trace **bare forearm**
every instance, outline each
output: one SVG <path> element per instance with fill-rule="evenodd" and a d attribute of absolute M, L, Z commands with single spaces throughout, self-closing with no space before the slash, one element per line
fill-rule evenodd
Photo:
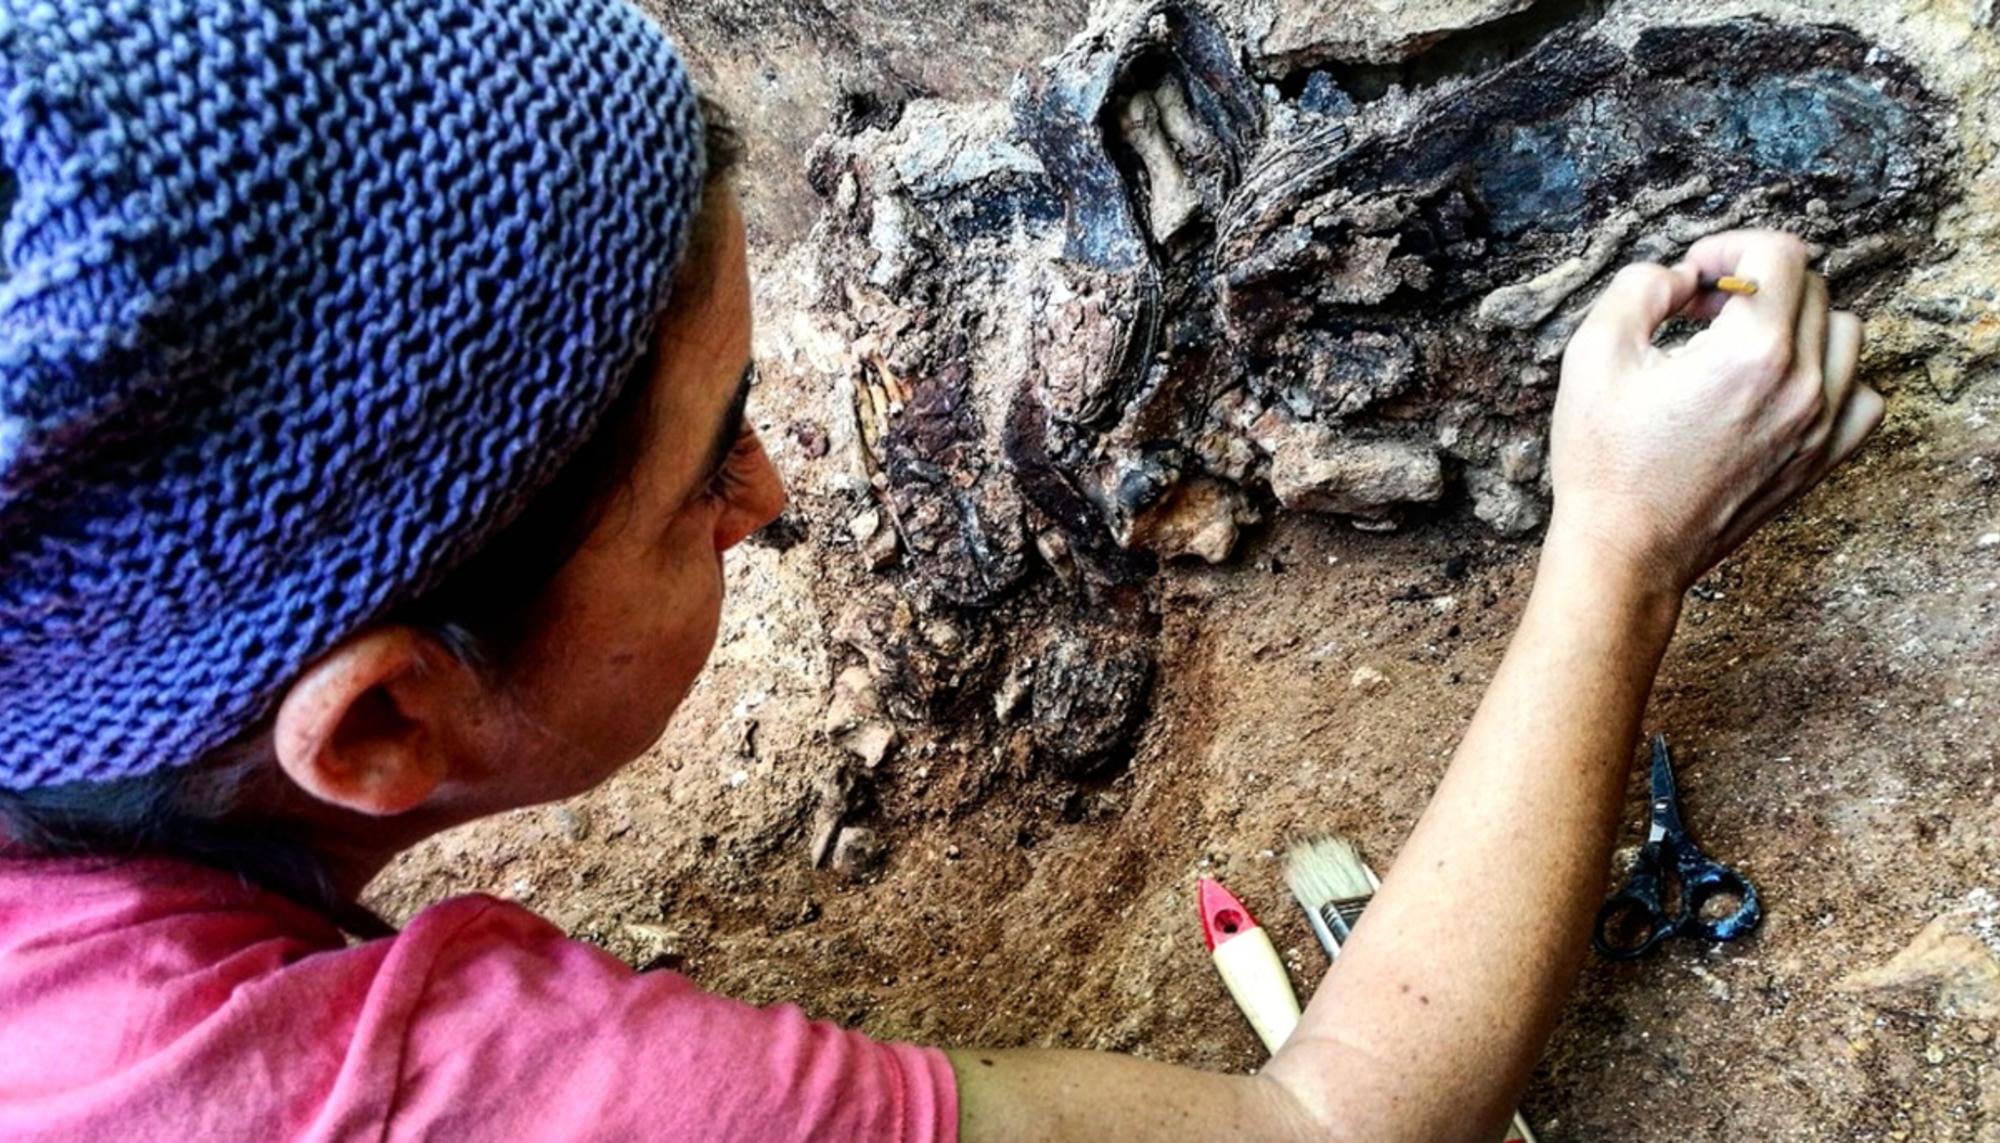
<path fill-rule="evenodd" d="M 1677 596 L 1645 590 L 1561 543 L 1552 543 L 1516 636 L 1442 784 L 1348 946 L 1311 1003 L 1299 1031 L 1267 1072 L 1312 1103 L 1314 1091 L 1335 1093 L 1315 1110 L 1343 1136 L 1379 1140 L 1496 1139 L 1576 973 L 1602 882 L 1639 717 L 1679 609 Z"/>
<path fill-rule="evenodd" d="M 1570 341 L 1552 424 L 1550 462 L 1556 506 L 1538 582 L 1517 635 L 1439 791 L 1295 1034 L 1259 1077 L 1212 1076 L 1085 1053 L 956 1055 L 967 1142 L 1239 1141 L 1494 1141 L 1577 972 L 1602 882 L 1639 717 L 1678 613 L 1680 593 L 1773 514 L 1857 449 L 1882 417 L 1882 397 L 1856 380 L 1863 330 L 1854 315 L 1833 311 L 1824 281 L 1806 271 L 1804 245 L 1790 236 L 1740 230 L 1702 240 L 1676 266 L 1635 265 L 1619 271 Z M 1675 314 L 1713 323 L 1669 353 L 1655 343 L 1658 329 Z M 1728 274 L 1757 280 L 1754 296 L 1704 297 L 1700 284 Z"/>

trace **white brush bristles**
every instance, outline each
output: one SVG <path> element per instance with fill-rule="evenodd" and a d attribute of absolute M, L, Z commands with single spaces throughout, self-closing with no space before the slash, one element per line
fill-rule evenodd
<path fill-rule="evenodd" d="M 1331 903 L 1369 897 L 1379 883 L 1353 845 L 1343 838 L 1330 835 L 1305 839 L 1291 847 L 1287 855 L 1285 878 L 1296 900 L 1309 911 L 1316 911 Z"/>

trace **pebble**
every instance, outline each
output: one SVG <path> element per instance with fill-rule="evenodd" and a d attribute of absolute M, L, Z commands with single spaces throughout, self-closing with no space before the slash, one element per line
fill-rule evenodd
<path fill-rule="evenodd" d="M 2000 532 L 1989 532 L 1980 536 L 1977 541 L 1977 547 L 1984 549 L 2000 546 Z"/>
<path fill-rule="evenodd" d="M 994 699 L 994 709 L 996 718 L 1003 722 L 1009 722 L 1019 712 L 1031 692 L 1033 660 L 1015 666 L 995 690 Z"/>
<path fill-rule="evenodd" d="M 851 826 L 841 830 L 833 848 L 830 864 L 834 872 L 850 880 L 863 880 L 880 869 L 887 855 L 887 845 L 874 829 Z"/>
<path fill-rule="evenodd" d="M 589 818 L 583 810 L 565 805 L 559 805 L 552 808 L 551 815 L 554 826 L 564 839 L 572 843 L 579 842 L 588 837 L 590 824 Z"/>
<path fill-rule="evenodd" d="M 1390 684 L 1388 676 L 1375 667 L 1365 665 L 1355 669 L 1349 678 L 1350 687 L 1368 693 L 1378 693 L 1388 688 Z"/>
<path fill-rule="evenodd" d="M 895 562 L 898 554 L 899 544 L 897 533 L 894 528 L 887 527 L 879 529 L 861 545 L 866 566 L 872 571 L 881 571 Z"/>
<path fill-rule="evenodd" d="M 863 722 L 840 735 L 837 739 L 839 745 L 862 762 L 863 766 L 872 771 L 880 766 L 897 745 L 900 737 L 895 727 L 886 721 L 872 720 Z"/>

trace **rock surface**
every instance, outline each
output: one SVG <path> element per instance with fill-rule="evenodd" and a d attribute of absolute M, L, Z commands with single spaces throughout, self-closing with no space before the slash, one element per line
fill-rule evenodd
<path fill-rule="evenodd" d="M 1450 35 L 1526 11 L 1537 0 L 1359 0 L 1303 0 L 1299 2 L 1252 4 L 1244 19 L 1253 30 L 1268 27 L 1268 31 L 1252 32 L 1251 40 L 1260 55 L 1276 63 L 1297 67 L 1312 67 L 1330 63 L 1396 63 L 1420 54 Z"/>
<path fill-rule="evenodd" d="M 1983 888 L 1969 894 L 1965 908 L 1936 917 L 1890 960 L 1875 968 L 1852 974 L 1840 981 L 1841 989 L 1893 1001 L 1933 1001 L 1947 1013 L 1975 1020 L 2000 1020 L 2000 902 L 1992 890 Z"/>
<path fill-rule="evenodd" d="M 1242 60 L 1259 58 L 1228 24 L 1180 0 L 1122 0 L 1095 8 L 1087 31 L 1018 78 L 1006 102 L 914 99 L 891 114 L 842 124 L 818 144 L 808 168 L 827 210 L 802 254 L 817 285 L 811 337 L 787 332 L 789 358 L 829 346 L 826 383 L 848 397 L 864 501 L 847 518 L 893 525 L 897 558 L 865 561 L 898 586 L 916 618 L 951 616 L 981 669 L 953 657 L 906 656 L 882 686 L 967 732 L 987 734 L 986 704 L 936 702 L 945 691 L 993 686 L 988 671 L 1030 654 L 1018 625 L 1068 627 L 1056 646 L 1094 638 L 1075 617 L 1137 637 L 1158 624 L 1148 581 L 1162 559 L 1226 560 L 1243 527 L 1274 509 L 1345 517 L 1370 530 L 1396 529 L 1410 514 L 1463 511 L 1504 537 L 1528 537 L 1547 519 L 1542 447 L 1558 354 L 1596 287 L 1625 260 L 1671 257 L 1700 234 L 1749 222 L 1797 229 L 1847 267 L 1837 286 L 1862 297 L 1888 289 L 1936 252 L 1927 226 L 1948 200 L 1944 107 L 1906 62 L 1843 27 L 1743 19 L 1716 24 L 1643 26 L 1624 38 L 1567 27 L 1490 73 L 1368 115 L 1341 101 L 1259 85 Z M 1083 773 L 1120 750 L 1096 731 L 1138 732 L 1151 671 L 1084 687 L 1091 703 L 1114 703 L 1079 740 L 1035 733 L 1034 750 L 1062 773 Z M 920 677 L 930 663 L 950 670 L 953 687 Z M 877 733 L 854 744 L 873 757 L 887 749 Z"/>

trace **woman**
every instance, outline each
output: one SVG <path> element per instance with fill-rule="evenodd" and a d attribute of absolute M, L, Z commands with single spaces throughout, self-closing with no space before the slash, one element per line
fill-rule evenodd
<path fill-rule="evenodd" d="M 616 0 L 11 0 L 0 10 L 8 275 L 0 303 L 0 678 L 10 733 L 0 748 L 0 1136 L 9 1139 L 1417 1140 L 1496 1139 L 1576 970 L 1618 812 L 1636 722 L 1687 585 L 1856 448 L 1882 416 L 1881 397 L 1855 381 L 1862 327 L 1830 303 L 1796 239 L 1743 231 L 1702 241 L 1676 267 L 1635 266 L 1617 276 L 1569 347 L 1553 430 L 1554 516 L 1523 625 L 1430 808 L 1296 1034 L 1258 1077 L 1219 1076 L 1095 1053 L 952 1051 L 896 1045 L 700 993 L 674 973 L 639 975 L 509 903 L 465 897 L 430 907 L 393 935 L 351 904 L 393 854 L 452 824 L 590 789 L 654 742 L 708 655 L 720 611 L 723 553 L 779 513 L 784 490 L 744 419 L 751 323 L 742 226 L 727 183 L 730 149 L 663 37 Z M 1681 311 L 1712 323 L 1680 352 L 1655 349 L 1656 327 Z M 1761 292 L 1721 304 L 1698 284 L 1727 272 L 1758 279 Z"/>

